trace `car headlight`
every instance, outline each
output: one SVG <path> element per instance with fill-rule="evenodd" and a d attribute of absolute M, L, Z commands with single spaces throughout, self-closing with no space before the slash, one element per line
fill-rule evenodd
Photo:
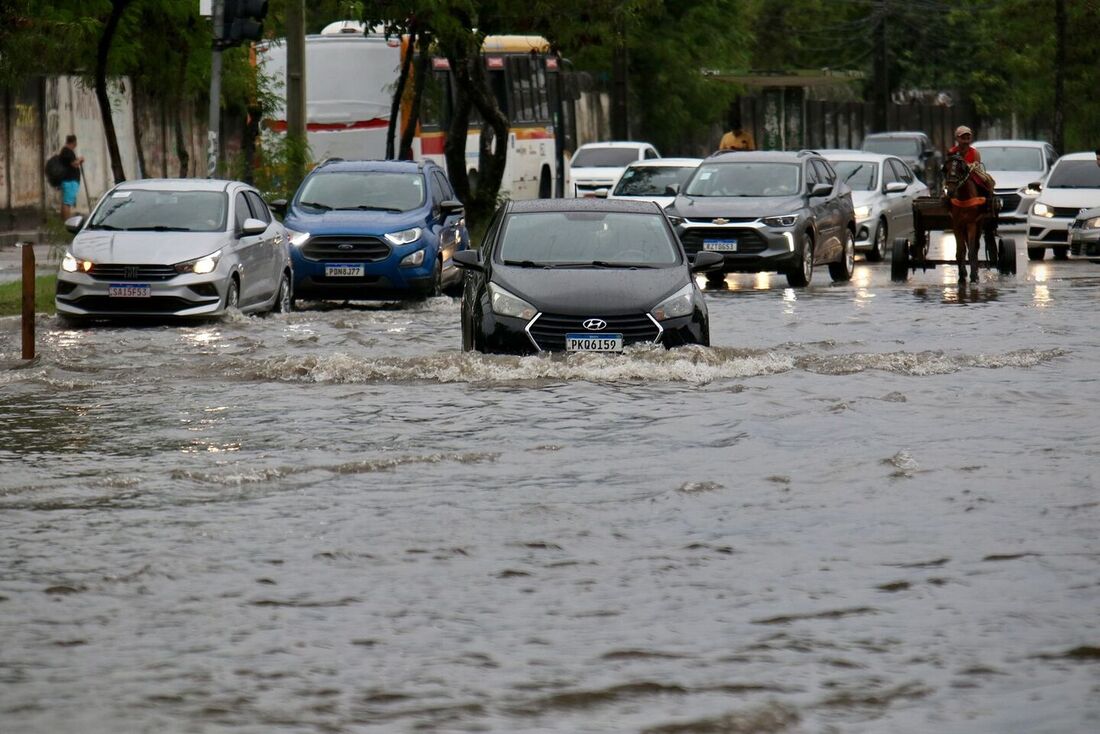
<path fill-rule="evenodd" d="M 206 274 L 214 271 L 217 265 L 218 260 L 222 254 L 222 250 L 218 250 L 212 254 L 192 260 L 176 264 L 173 268 L 179 273 L 185 273 Z"/>
<path fill-rule="evenodd" d="M 651 313 L 656 320 L 662 321 L 691 314 L 694 309 L 694 287 L 693 283 L 689 283 L 653 308 Z"/>
<path fill-rule="evenodd" d="M 295 231 L 290 229 L 286 229 L 287 234 L 290 244 L 296 247 L 299 247 L 305 244 L 305 242 L 312 236 L 308 233 Z"/>
<path fill-rule="evenodd" d="M 1082 226 L 1086 229 L 1100 229 L 1100 217 L 1096 217 L 1084 221 Z"/>
<path fill-rule="evenodd" d="M 772 227 L 789 227 L 794 225 L 797 220 L 797 215 L 783 215 L 777 216 L 763 217 L 761 221 L 766 225 Z"/>
<path fill-rule="evenodd" d="M 384 235 L 385 239 L 394 245 L 405 245 L 414 243 L 420 238 L 422 230 L 415 227 L 394 233 L 388 233 Z"/>
<path fill-rule="evenodd" d="M 79 271 L 86 272 L 90 271 L 93 266 L 92 261 L 83 260 L 79 260 L 70 253 L 66 253 L 61 263 L 61 268 L 66 272 L 77 272 Z"/>
<path fill-rule="evenodd" d="M 400 262 L 400 267 L 415 267 L 423 264 L 425 257 L 425 249 L 421 249 L 404 257 Z"/>
<path fill-rule="evenodd" d="M 492 311 L 496 314 L 513 317 L 528 321 L 536 315 L 537 311 L 532 305 L 497 285 L 490 282 L 489 287 Z"/>
<path fill-rule="evenodd" d="M 1036 202 L 1033 206 L 1032 213 L 1037 216 L 1048 218 L 1054 217 L 1054 212 L 1052 208 L 1043 203 Z"/>
<path fill-rule="evenodd" d="M 855 207 L 854 212 L 855 218 L 858 220 L 862 220 L 870 218 L 872 210 L 872 207 L 868 205 Z"/>

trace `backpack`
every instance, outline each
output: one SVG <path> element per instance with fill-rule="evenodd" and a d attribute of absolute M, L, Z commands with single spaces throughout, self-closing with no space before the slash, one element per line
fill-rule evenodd
<path fill-rule="evenodd" d="M 51 187 L 56 188 L 60 187 L 66 173 L 65 166 L 61 159 L 60 154 L 55 154 L 47 160 L 44 171 L 47 180 Z"/>

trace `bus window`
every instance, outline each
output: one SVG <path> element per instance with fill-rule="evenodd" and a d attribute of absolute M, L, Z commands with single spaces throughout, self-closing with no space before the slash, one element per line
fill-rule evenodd
<path fill-rule="evenodd" d="M 528 111 L 528 93 L 524 82 L 525 78 L 524 57 L 508 57 L 508 67 L 512 97 L 514 104 L 511 120 L 515 122 L 525 122 L 529 120 Z"/>
<path fill-rule="evenodd" d="M 535 93 L 535 119 L 541 122 L 549 122 L 551 119 L 551 114 L 548 102 L 548 79 L 542 63 L 542 59 L 531 57 L 534 84 L 533 88 Z"/>
<path fill-rule="evenodd" d="M 507 75 L 505 69 L 495 70 L 488 70 L 490 86 L 496 98 L 497 104 L 500 110 L 508 119 L 512 119 L 510 108 L 508 102 Z"/>

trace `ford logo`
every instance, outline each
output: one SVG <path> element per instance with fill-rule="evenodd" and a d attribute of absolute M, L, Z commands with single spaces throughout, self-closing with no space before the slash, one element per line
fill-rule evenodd
<path fill-rule="evenodd" d="M 343 250 L 353 250 L 355 245 L 351 244 L 343 243 L 338 245 L 338 249 Z"/>
<path fill-rule="evenodd" d="M 582 323 L 583 327 L 591 331 L 598 331 L 604 329 L 607 325 L 606 321 L 600 319 L 592 318 L 586 320 Z"/>
<path fill-rule="evenodd" d="M 713 224 L 718 225 L 724 225 L 729 223 L 729 220 L 724 218 L 719 217 L 712 220 Z"/>

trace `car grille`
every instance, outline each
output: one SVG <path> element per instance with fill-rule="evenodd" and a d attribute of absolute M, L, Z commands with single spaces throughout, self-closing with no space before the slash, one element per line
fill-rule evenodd
<path fill-rule="evenodd" d="M 756 229 L 742 228 L 714 227 L 716 228 L 689 228 L 681 236 L 682 243 L 686 251 L 693 254 L 703 250 L 704 239 L 725 239 L 736 238 L 738 242 L 737 252 L 728 254 L 752 254 L 762 252 L 767 249 L 767 241 Z"/>
<path fill-rule="evenodd" d="M 1000 211 L 1004 213 L 1011 213 L 1016 211 L 1019 206 L 1021 199 L 1020 195 L 1017 193 L 998 194 L 995 196 L 1001 201 Z"/>
<path fill-rule="evenodd" d="M 1050 230 L 1043 236 L 1039 240 L 1042 229 L 1039 227 L 1031 227 L 1029 231 L 1029 237 L 1035 240 L 1045 242 L 1052 242 L 1065 243 L 1068 239 L 1068 230 Z"/>
<path fill-rule="evenodd" d="M 1075 218 L 1080 211 L 1081 207 L 1052 207 L 1054 217 Z"/>
<path fill-rule="evenodd" d="M 85 296 L 68 302 L 78 307 L 91 312 L 104 313 L 149 313 L 168 314 L 210 304 L 213 300 L 195 301 L 177 297 L 121 298 L 113 298 L 109 296 Z"/>
<path fill-rule="evenodd" d="M 761 217 L 723 217 L 727 222 L 738 223 L 744 223 L 757 221 Z M 712 224 L 717 217 L 711 217 L 707 218 L 690 218 L 686 221 L 696 224 L 701 224 L 703 225 Z"/>
<path fill-rule="evenodd" d="M 528 332 L 542 350 L 565 350 L 565 334 L 570 333 L 588 333 L 583 324 L 584 320 L 595 317 L 592 313 L 581 316 L 543 313 L 532 322 Z M 624 345 L 654 341 L 660 333 L 658 326 L 645 314 L 631 314 L 618 316 L 598 317 L 604 319 L 608 325 L 599 333 L 622 333 Z"/>
<path fill-rule="evenodd" d="M 316 261 L 361 262 L 376 262 L 384 260 L 390 256 L 391 248 L 378 237 L 350 236 L 317 236 L 309 239 L 300 249 L 301 253 L 305 258 Z"/>
<path fill-rule="evenodd" d="M 116 264 L 94 264 L 88 274 L 97 280 L 114 281 L 138 281 L 142 282 L 159 281 L 165 281 L 175 277 L 179 274 L 172 265 L 154 265 L 146 264 L 138 265 Z"/>

